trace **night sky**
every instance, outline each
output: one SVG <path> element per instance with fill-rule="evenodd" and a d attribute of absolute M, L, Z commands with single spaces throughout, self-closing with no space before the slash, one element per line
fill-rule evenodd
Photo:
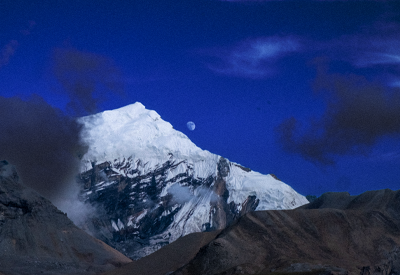
<path fill-rule="evenodd" d="M 0 129 L 6 124 L 18 125 L 33 113 L 13 114 L 30 106 L 61 109 L 60 117 L 75 117 L 117 108 L 139 101 L 148 109 L 153 109 L 201 148 L 265 174 L 272 173 L 303 195 L 318 195 L 330 191 L 346 191 L 353 195 L 369 190 L 388 188 L 398 190 L 400 182 L 400 6 L 399 1 L 219 1 L 215 0 L 179 1 L 59 1 L 38 1 L 0 0 L 0 108 Z M 15 139 L 5 139 L 10 132 L 0 130 L 0 143 L 4 148 Z M 47 113 L 42 112 L 32 123 L 46 123 Z M 55 121 L 49 127 L 41 129 L 41 133 L 58 131 Z M 192 132 L 185 126 L 189 120 L 197 125 Z M 77 127 L 66 123 L 63 132 Z"/>

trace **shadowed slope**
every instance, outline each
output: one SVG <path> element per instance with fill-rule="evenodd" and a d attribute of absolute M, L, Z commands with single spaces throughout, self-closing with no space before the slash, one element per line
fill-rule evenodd
<path fill-rule="evenodd" d="M 187 235 L 164 247 L 150 255 L 126 265 L 116 270 L 114 270 L 104 273 L 104 275 L 129 275 L 133 274 L 148 275 L 164 275 L 177 269 L 190 261 L 202 247 L 215 238 L 220 231 L 212 231 L 214 232 L 194 233 Z"/>
<path fill-rule="evenodd" d="M 74 225 L 64 213 L 60 211 L 47 200 L 31 189 L 20 184 L 15 168 L 3 160 L 0 164 L 0 271 L 7 275 L 42 274 L 92 274 L 115 268 L 132 261 L 102 242 L 92 237 Z"/>
<path fill-rule="evenodd" d="M 326 193 L 314 202 L 292 210 L 259 211 L 248 213 L 231 226 L 226 229 L 207 245 L 203 247 L 193 260 L 172 274 L 180 275 L 187 274 L 225 274 L 268 274 L 278 272 L 309 272 L 313 270 L 320 274 L 326 273 L 347 274 L 386 274 L 400 272 L 399 260 L 400 254 L 400 191 L 384 190 L 366 192 L 358 196 L 351 196 L 347 193 Z"/>

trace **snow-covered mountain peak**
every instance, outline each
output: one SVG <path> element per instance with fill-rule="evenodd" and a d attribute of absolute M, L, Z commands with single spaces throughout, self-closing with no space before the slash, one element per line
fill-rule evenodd
<path fill-rule="evenodd" d="M 117 109 L 109 111 L 105 111 L 97 114 L 80 118 L 80 122 L 85 125 L 85 129 L 83 138 L 89 146 L 89 150 L 85 156 L 85 160 L 87 164 L 85 168 L 90 168 L 90 162 L 94 161 L 99 162 L 125 157 L 132 157 L 136 159 L 143 159 L 156 158 L 158 162 L 166 160 L 172 156 L 179 159 L 184 159 L 190 157 L 192 159 L 203 160 L 212 157 L 211 153 L 196 146 L 187 136 L 180 132 L 175 130 L 170 123 L 164 121 L 158 113 L 152 110 L 147 110 L 143 104 L 136 102 L 136 103 Z"/>
<path fill-rule="evenodd" d="M 87 222 L 87 228 L 92 234 L 133 258 L 137 259 L 155 251 L 162 246 L 190 233 L 195 232 L 222 229 L 247 212 L 256 210 L 287 209 L 295 208 L 308 202 L 305 197 L 299 194 L 289 186 L 273 176 L 261 174 L 196 146 L 186 135 L 173 129 L 171 124 L 163 120 L 156 111 L 147 110 L 140 102 L 114 110 L 100 113 L 79 119 L 84 126 L 83 137 L 88 145 L 88 151 L 83 157 L 81 179 L 83 200 L 91 204 L 98 209 L 98 216 Z"/>

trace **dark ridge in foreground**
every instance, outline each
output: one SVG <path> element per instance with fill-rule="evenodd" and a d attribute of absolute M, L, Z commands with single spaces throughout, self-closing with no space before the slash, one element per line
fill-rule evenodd
<path fill-rule="evenodd" d="M 130 275 L 134 274 L 147 275 L 162 275 L 169 274 L 181 267 L 194 258 L 197 253 L 199 252 L 200 248 L 207 244 L 216 237 L 220 230 L 217 231 L 192 233 L 185 236 L 153 253 L 150 255 L 128 264 L 118 269 L 104 273 L 103 275 Z"/>
<path fill-rule="evenodd" d="M 292 210 L 278 210 L 250 212 L 238 219 L 234 224 L 219 232 L 214 232 L 214 237 L 200 249 L 190 244 L 195 240 L 181 238 L 160 250 L 160 255 L 152 254 L 145 258 L 148 265 L 158 265 L 160 260 L 167 263 L 177 257 L 172 251 L 188 249 L 195 256 L 184 264 L 174 272 L 170 272 L 166 269 L 155 269 L 153 275 L 232 275 L 236 274 L 281 275 L 288 274 L 327 275 L 331 274 L 366 275 L 391 275 L 400 274 L 400 191 L 385 190 L 369 191 L 357 196 L 351 196 L 347 193 L 326 193 L 311 203 Z M 106 275 L 142 274 L 133 263 L 122 268 L 112 271 Z M 197 241 L 205 233 L 197 233 Z"/>
<path fill-rule="evenodd" d="M 95 274 L 119 267 L 132 261 L 131 260 L 102 242 L 92 237 L 72 223 L 64 213 L 60 211 L 47 200 L 31 189 L 22 185 L 19 181 L 18 175 L 14 167 L 5 161 L 0 161 L 0 274 L 13 275 L 52 274 L 56 275 L 69 274 Z"/>
<path fill-rule="evenodd" d="M 385 274 L 400 274 L 400 191 L 385 190 L 369 191 L 357 196 L 351 196 L 347 193 L 326 193 L 312 203 L 305 205 L 293 210 L 258 211 L 249 213 L 241 218 L 233 225 L 226 229 L 207 245 L 203 247 L 193 260 L 172 274 L 177 275 L 200 274 L 207 275 L 216 274 L 220 275 L 243 274 L 276 274 L 301 272 L 303 274 Z"/>

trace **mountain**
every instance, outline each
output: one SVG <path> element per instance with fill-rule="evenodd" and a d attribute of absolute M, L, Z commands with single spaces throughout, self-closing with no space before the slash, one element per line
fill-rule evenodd
<path fill-rule="evenodd" d="M 326 193 L 313 202 L 293 210 L 265 211 L 259 211 L 248 213 L 224 230 L 206 245 L 202 247 L 192 260 L 171 275 L 201 274 L 205 275 L 262 274 L 333 274 L 390 275 L 400 274 L 400 191 L 386 190 L 369 191 L 357 196 L 351 196 L 347 193 Z M 116 270 L 111 274 L 123 274 Z"/>
<path fill-rule="evenodd" d="M 336 274 L 361 275 L 400 275 L 400 191 L 386 190 L 367 191 L 359 196 L 351 196 L 347 193 L 326 193 L 313 202 L 292 210 L 272 210 L 247 213 L 225 229 L 211 232 L 193 233 L 181 238 L 152 254 L 114 270 L 104 273 L 104 275 L 126 275 L 130 274 L 153 275 L 182 275 L 186 274 L 219 275 L 247 274 L 264 275 L 281 275 L 285 274 L 302 275 Z"/>
<path fill-rule="evenodd" d="M 115 110 L 107 111 L 79 119 L 84 126 L 83 140 L 88 144 L 88 152 L 83 156 L 80 180 L 82 187 L 82 199 L 97 210 L 86 220 L 84 227 L 90 233 L 133 259 L 138 259 L 151 253 L 189 233 L 223 229 L 248 211 L 274 209 L 292 209 L 307 203 L 306 198 L 272 175 L 263 175 L 198 147 L 184 134 L 173 129 L 171 124 L 162 120 L 155 111 L 147 110 L 140 102 Z"/>
<path fill-rule="evenodd" d="M 108 271 L 101 275 L 129 275 L 133 274 L 148 275 L 165 275 L 169 274 L 183 266 L 193 259 L 200 250 L 203 247 L 215 238 L 222 230 L 215 230 L 217 231 L 191 233 L 178 239 L 170 244 L 165 246 L 153 253 L 138 260 L 123 266 L 123 267 Z"/>
<path fill-rule="evenodd" d="M 65 274 L 95 274 L 118 267 L 132 261 L 128 258 L 101 241 L 94 238 L 73 224 L 64 213 L 59 210 L 48 201 L 33 190 L 24 186 L 20 181 L 16 169 L 5 161 L 0 161 L 0 274 L 15 275 L 48 274 L 60 275 Z"/>

